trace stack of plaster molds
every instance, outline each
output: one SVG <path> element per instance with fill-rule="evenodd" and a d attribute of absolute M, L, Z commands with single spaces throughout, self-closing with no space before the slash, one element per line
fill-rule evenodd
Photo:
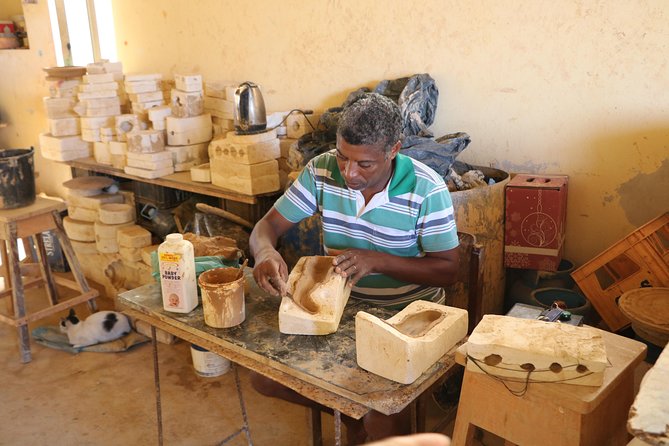
<path fill-rule="evenodd" d="M 127 262 L 142 262 L 142 249 L 148 246 L 151 246 L 152 238 L 150 232 L 144 228 L 138 225 L 130 225 L 119 228 L 117 232 L 117 240 L 119 249 L 119 253 L 122 259 Z"/>
<path fill-rule="evenodd" d="M 124 106 L 127 102 L 127 96 L 123 88 L 123 80 L 122 63 L 116 62 L 101 61 L 87 65 L 87 74 L 84 78 L 84 83 L 80 86 L 79 101 L 75 109 L 81 117 L 82 138 L 93 143 L 93 155 L 97 163 L 108 165 L 113 165 L 110 150 L 110 142 L 116 140 L 115 118 L 121 114 Z"/>
<path fill-rule="evenodd" d="M 89 157 L 91 153 L 90 143 L 81 139 L 81 129 L 79 117 L 75 110 L 79 88 L 82 80 L 81 76 L 72 78 L 60 78 L 48 76 L 49 92 L 50 96 L 42 98 L 47 117 L 49 132 L 39 134 L 41 155 L 45 158 L 60 161 L 67 161 L 75 159 Z"/>
<path fill-rule="evenodd" d="M 281 333 L 305 335 L 326 335 L 336 331 L 350 294 L 350 288 L 346 283 L 346 278 L 334 272 L 333 257 L 327 256 L 307 256 L 301 258 L 290 273 L 288 281 L 288 290 L 291 296 L 283 296 L 279 311 L 279 329 Z"/>
<path fill-rule="evenodd" d="M 505 379 L 526 382 L 561 382 L 567 384 L 598 386 L 602 385 L 604 370 L 608 364 L 604 342 L 598 330 L 591 327 L 580 327 L 564 324 L 496 315 L 485 315 L 470 336 L 466 345 L 468 360 L 466 369 L 479 373 L 485 373 Z"/>
<path fill-rule="evenodd" d="M 405 384 L 410 384 L 414 381 L 466 336 L 468 321 L 466 310 L 442 305 L 423 300 L 413 302 L 388 320 L 382 320 L 377 317 L 362 311 L 357 313 L 355 322 L 357 363 L 361 368 L 391 380 Z"/>
<path fill-rule="evenodd" d="M 284 190 L 290 185 L 289 176 L 291 173 L 297 170 L 289 162 L 289 156 L 291 148 L 297 149 L 298 139 L 284 136 L 279 138 L 280 148 L 280 157 L 276 160 L 278 161 L 280 184 L 281 189 Z"/>
<path fill-rule="evenodd" d="M 120 101 L 118 93 L 119 85 L 115 78 L 115 73 L 105 73 L 88 74 L 84 76 L 78 95 L 79 102 L 75 108 L 81 117 L 82 140 L 92 142 L 107 142 L 113 139 L 115 116 L 121 114 Z"/>
<path fill-rule="evenodd" d="M 238 135 L 234 131 L 228 132 L 225 138 L 216 138 L 209 144 L 209 154 L 212 184 L 247 195 L 255 195 L 277 191 L 280 187 L 279 169 L 277 160 L 280 156 L 280 144 L 274 129 L 262 133 L 243 135 Z"/>
<path fill-rule="evenodd" d="M 73 248 L 78 255 L 84 255 L 97 254 L 99 251 L 96 244 L 96 233 L 95 226 L 100 218 L 101 209 L 106 206 L 131 206 L 122 204 L 124 200 L 124 195 L 118 192 L 118 187 L 113 180 L 107 177 L 93 176 L 77 177 L 62 184 L 68 189 L 66 201 L 69 215 L 64 219 L 64 229 L 71 240 Z"/>
<path fill-rule="evenodd" d="M 213 134 L 213 141 L 224 138 L 227 133 L 234 130 L 234 114 L 235 92 L 240 82 L 230 81 L 207 81 L 204 86 L 204 110 L 211 115 Z M 192 167 L 190 171 L 191 175 L 191 181 L 212 183 L 211 167 L 211 163 L 207 162 Z M 208 155 L 210 159 L 211 150 L 208 150 Z"/>
<path fill-rule="evenodd" d="M 128 98 L 124 88 L 124 80 L 123 67 L 121 62 L 111 62 L 107 60 L 102 60 L 97 62 L 87 64 L 87 74 L 107 74 L 111 73 L 113 76 L 113 80 L 118 84 L 117 95 L 121 108 L 121 113 L 127 112 L 126 107 L 128 103 Z M 91 105 L 96 106 L 93 102 Z"/>
<path fill-rule="evenodd" d="M 175 87 L 171 91 L 171 111 L 168 118 L 165 114 L 166 128 L 169 121 L 167 150 L 172 153 L 175 172 L 189 171 L 193 167 L 206 163 L 208 159 L 207 148 L 212 136 L 211 115 L 204 116 L 204 99 L 202 79 L 201 74 L 175 74 Z"/>
<path fill-rule="evenodd" d="M 162 130 L 149 129 L 145 130 L 134 131 L 126 134 L 127 142 L 126 165 L 124 168 L 125 173 L 137 176 L 143 178 L 152 179 L 172 174 L 174 171 L 173 158 L 171 152 L 165 150 L 164 133 Z"/>
<path fill-rule="evenodd" d="M 147 74 L 129 74 L 125 76 L 124 86 L 131 104 L 131 109 L 133 114 L 137 115 L 139 119 L 144 125 L 148 126 L 149 121 L 148 116 L 148 111 L 155 107 L 165 105 L 164 94 L 162 88 L 162 74 L 158 73 L 151 73 Z"/>
<path fill-rule="evenodd" d="M 224 136 L 229 131 L 234 130 L 234 110 L 235 92 L 240 82 L 228 81 L 212 81 L 210 82 L 205 82 L 204 89 L 204 111 L 212 116 L 212 120 L 214 137 Z"/>

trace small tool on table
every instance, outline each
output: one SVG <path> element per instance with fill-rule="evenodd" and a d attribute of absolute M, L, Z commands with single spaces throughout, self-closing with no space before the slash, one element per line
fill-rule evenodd
<path fill-rule="evenodd" d="M 551 305 L 551 307 L 541 312 L 537 319 L 542 321 L 553 322 L 557 321 L 559 322 L 568 321 L 571 319 L 572 313 L 566 310 L 566 304 L 562 301 L 554 301 Z"/>

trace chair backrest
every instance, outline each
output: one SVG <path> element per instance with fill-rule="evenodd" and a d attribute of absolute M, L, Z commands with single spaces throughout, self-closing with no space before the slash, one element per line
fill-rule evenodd
<path fill-rule="evenodd" d="M 478 244 L 474 235 L 464 232 L 458 232 L 459 242 L 459 268 L 456 282 L 449 286 L 444 287 L 446 295 L 446 305 L 468 310 L 469 323 L 468 332 L 470 333 L 482 318 L 482 272 L 483 246 Z"/>

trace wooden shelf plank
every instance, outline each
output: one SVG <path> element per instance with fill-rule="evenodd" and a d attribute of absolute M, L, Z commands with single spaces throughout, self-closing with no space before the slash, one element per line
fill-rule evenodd
<path fill-rule="evenodd" d="M 123 170 L 114 168 L 110 166 L 97 163 L 92 157 L 63 162 L 71 167 L 97 172 L 142 182 L 186 191 L 199 194 L 216 197 L 242 203 L 253 204 L 258 204 L 258 197 L 276 196 L 279 192 L 268 193 L 255 196 L 245 195 L 219 187 L 210 183 L 199 183 L 191 181 L 189 172 L 180 172 L 154 179 L 147 179 L 132 175 L 126 174 Z"/>

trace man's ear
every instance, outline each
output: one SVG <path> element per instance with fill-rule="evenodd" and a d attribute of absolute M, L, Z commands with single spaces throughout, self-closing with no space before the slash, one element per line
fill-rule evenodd
<path fill-rule="evenodd" d="M 392 148 L 389 155 L 389 159 L 393 160 L 399 152 L 401 148 L 402 143 L 398 140 L 394 146 Z"/>

